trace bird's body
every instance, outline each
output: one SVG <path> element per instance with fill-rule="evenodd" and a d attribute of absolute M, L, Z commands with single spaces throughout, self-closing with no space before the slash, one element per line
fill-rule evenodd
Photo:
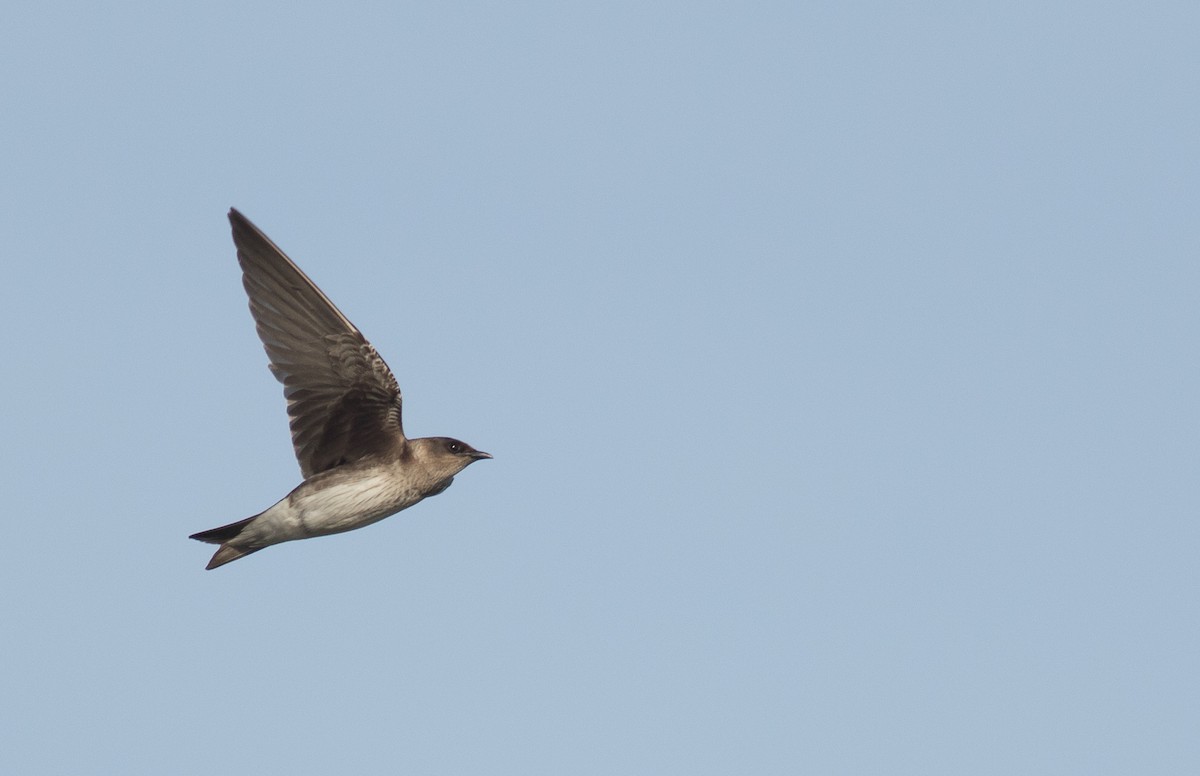
<path fill-rule="evenodd" d="M 401 394 L 391 371 L 361 334 L 290 260 L 235 209 L 229 214 L 253 317 L 271 361 L 271 370 L 285 387 L 294 444 L 305 480 L 288 495 L 264 512 L 231 524 L 192 535 L 193 539 L 221 545 L 206 568 L 214 568 L 274 544 L 353 530 L 378 521 L 445 490 L 458 472 L 474 461 L 491 457 L 458 440 L 442 437 L 406 439 L 401 426 Z"/>

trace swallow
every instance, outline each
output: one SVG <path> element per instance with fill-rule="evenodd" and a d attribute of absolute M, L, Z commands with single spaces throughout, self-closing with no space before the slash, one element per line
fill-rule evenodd
<path fill-rule="evenodd" d="M 402 393 L 391 370 L 363 335 L 281 249 L 235 208 L 230 210 L 229 218 L 251 313 L 268 357 L 270 370 L 283 385 L 293 445 L 304 481 L 281 500 L 261 513 L 233 523 L 193 534 L 189 538 L 219 546 L 205 568 L 211 570 L 275 544 L 344 532 L 370 525 L 448 489 L 456 475 L 473 462 L 493 457 L 459 440 L 445 437 L 407 439 L 402 428 Z"/>

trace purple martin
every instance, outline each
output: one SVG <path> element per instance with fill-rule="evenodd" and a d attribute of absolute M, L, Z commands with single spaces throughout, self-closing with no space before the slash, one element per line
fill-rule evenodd
<path fill-rule="evenodd" d="M 282 500 L 263 512 L 231 524 L 193 534 L 190 538 L 220 546 L 205 568 L 215 568 L 275 544 L 348 531 L 376 522 L 448 489 L 455 475 L 473 462 L 493 457 L 458 440 L 444 437 L 407 439 L 402 431 L 402 394 L 393 374 L 371 344 L 284 252 L 235 208 L 228 213 L 250 308 L 275 377 L 284 385 L 294 449 L 305 480 Z"/>

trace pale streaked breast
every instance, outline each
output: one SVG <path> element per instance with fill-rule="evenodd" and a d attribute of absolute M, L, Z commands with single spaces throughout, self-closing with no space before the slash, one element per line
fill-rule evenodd
<path fill-rule="evenodd" d="M 395 471 L 382 467 L 372 470 L 341 473 L 307 482 L 295 490 L 288 499 L 295 519 L 302 525 L 306 533 L 314 536 L 351 530 L 377 521 L 417 503 L 422 497 L 418 490 L 395 476 Z"/>

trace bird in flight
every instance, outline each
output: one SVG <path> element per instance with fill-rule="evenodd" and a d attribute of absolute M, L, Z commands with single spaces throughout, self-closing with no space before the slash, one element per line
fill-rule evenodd
<path fill-rule="evenodd" d="M 231 524 L 193 534 L 192 539 L 220 545 L 205 568 L 214 569 L 274 544 L 349 531 L 377 522 L 449 487 L 455 475 L 473 462 L 493 457 L 455 439 L 443 437 L 407 439 L 402 431 L 402 394 L 393 374 L 371 344 L 310 279 L 269 238 L 234 208 L 228 213 L 250 309 L 270 362 L 270 370 L 284 386 L 293 443 L 304 481 L 283 499 L 263 512 Z"/>

